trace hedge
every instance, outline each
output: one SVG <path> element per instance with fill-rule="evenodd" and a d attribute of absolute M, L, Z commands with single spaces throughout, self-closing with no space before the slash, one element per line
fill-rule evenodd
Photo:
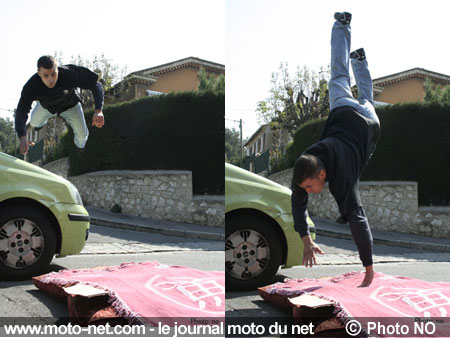
<path fill-rule="evenodd" d="M 190 170 L 193 174 L 193 189 L 195 194 L 224 194 L 224 95 L 212 93 L 185 92 L 176 94 L 169 94 L 144 98 L 130 102 L 104 107 L 105 123 L 104 128 L 91 127 L 93 111 L 85 113 L 90 135 L 82 158 L 77 156 L 75 146 L 70 143 L 70 175 L 78 175 L 88 172 L 104 170 Z M 73 138 L 72 129 L 69 137 Z"/>
<path fill-rule="evenodd" d="M 414 181 L 418 183 L 419 205 L 450 205 L 450 105 L 412 103 L 410 104 L 400 104 L 376 108 L 381 124 L 381 134 L 375 153 L 364 172 L 361 180 L 367 181 L 372 180 L 380 181 L 389 180 Z M 318 141 L 325 119 L 308 122 L 296 132 L 293 143 L 287 150 L 287 157 L 288 167 L 292 167 L 297 157 L 310 145 Z"/>

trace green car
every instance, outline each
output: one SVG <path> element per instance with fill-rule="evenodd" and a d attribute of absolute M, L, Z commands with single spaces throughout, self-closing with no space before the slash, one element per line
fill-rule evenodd
<path fill-rule="evenodd" d="M 225 217 L 226 233 L 225 254 L 226 288 L 230 290 L 250 290 L 270 283 L 280 266 L 287 268 L 302 264 L 303 248 L 303 243 L 298 233 L 294 230 L 291 205 L 291 190 L 272 181 L 248 171 L 226 163 L 225 168 Z M 311 235 L 315 238 L 314 224 L 308 216 Z"/>
<path fill-rule="evenodd" d="M 63 178 L 41 168 L 6 154 L 0 152 L 0 279 L 7 280 L 23 280 L 39 274 L 49 265 L 56 253 L 60 257 L 79 253 L 83 248 L 88 235 L 89 227 L 89 214 L 83 206 L 81 198 L 75 186 Z"/>

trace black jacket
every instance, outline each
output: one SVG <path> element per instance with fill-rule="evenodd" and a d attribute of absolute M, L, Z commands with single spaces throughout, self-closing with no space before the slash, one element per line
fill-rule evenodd
<path fill-rule="evenodd" d="M 15 115 L 15 127 L 19 137 L 26 135 L 26 123 L 31 107 L 33 101 L 39 101 L 43 107 L 53 114 L 59 114 L 75 106 L 81 99 L 76 89 L 78 88 L 91 90 L 93 94 L 95 103 L 95 109 L 101 109 L 103 105 L 103 86 L 98 82 L 98 75 L 86 68 L 74 65 L 66 65 L 58 67 L 58 79 L 54 88 L 48 88 L 42 81 L 37 73 L 32 76 L 23 87 L 21 95 Z"/>
<path fill-rule="evenodd" d="M 335 109 L 330 113 L 323 130 L 319 141 L 307 149 L 304 153 L 317 156 L 324 164 L 330 191 L 338 205 L 340 212 L 344 217 L 362 205 L 360 200 L 358 184 L 361 175 L 375 149 L 380 132 L 380 127 L 378 123 L 361 115 L 353 107 L 346 106 Z M 298 182 L 292 181 L 292 209 L 295 227 L 302 237 L 309 234 L 306 218 L 306 211 L 308 199 L 308 195 L 304 189 L 299 187 Z"/>

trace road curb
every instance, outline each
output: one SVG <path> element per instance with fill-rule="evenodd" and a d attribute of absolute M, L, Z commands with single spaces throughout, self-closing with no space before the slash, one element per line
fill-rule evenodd
<path fill-rule="evenodd" d="M 438 243 L 407 241 L 395 240 L 384 238 L 378 237 L 375 235 L 373 235 L 373 243 L 391 246 L 422 250 L 426 250 L 444 252 L 450 252 L 450 245 L 442 244 Z M 343 239 L 353 240 L 353 236 L 349 233 L 327 229 L 321 229 L 316 226 L 316 234 L 322 236 Z"/>
<path fill-rule="evenodd" d="M 110 221 L 105 220 L 91 215 L 91 223 L 95 223 L 97 225 L 127 230 L 139 231 L 144 232 L 155 233 L 163 235 L 173 236 L 187 238 L 203 240 L 224 241 L 225 239 L 225 234 L 198 231 L 194 231 L 178 229 L 159 228 L 154 226 L 148 225 L 145 226 L 122 222 Z"/>

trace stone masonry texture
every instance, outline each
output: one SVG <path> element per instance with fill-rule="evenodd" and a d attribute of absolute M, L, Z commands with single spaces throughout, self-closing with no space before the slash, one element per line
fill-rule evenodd
<path fill-rule="evenodd" d="M 77 187 L 85 204 L 107 210 L 111 210 L 115 204 L 120 205 L 122 213 L 156 219 L 218 227 L 224 227 L 224 196 L 194 196 L 192 192 L 192 173 L 188 171 L 166 171 L 162 170 L 142 171 L 100 171 L 67 178 L 67 171 L 68 161 L 63 159 L 49 164 L 43 167 L 64 177 Z"/>
<path fill-rule="evenodd" d="M 368 182 L 360 182 L 359 186 L 361 199 L 367 215 L 371 227 L 375 229 L 422 235 L 436 237 L 450 238 L 450 207 L 418 207 L 418 194 L 416 182 L 389 181 Z M 326 186 L 320 194 L 310 194 L 308 208 L 310 215 L 328 219 L 334 220 L 338 217 L 339 213 L 337 205 L 326 184 Z M 290 188 L 292 176 L 292 168 L 267 177 L 280 184 Z"/>

